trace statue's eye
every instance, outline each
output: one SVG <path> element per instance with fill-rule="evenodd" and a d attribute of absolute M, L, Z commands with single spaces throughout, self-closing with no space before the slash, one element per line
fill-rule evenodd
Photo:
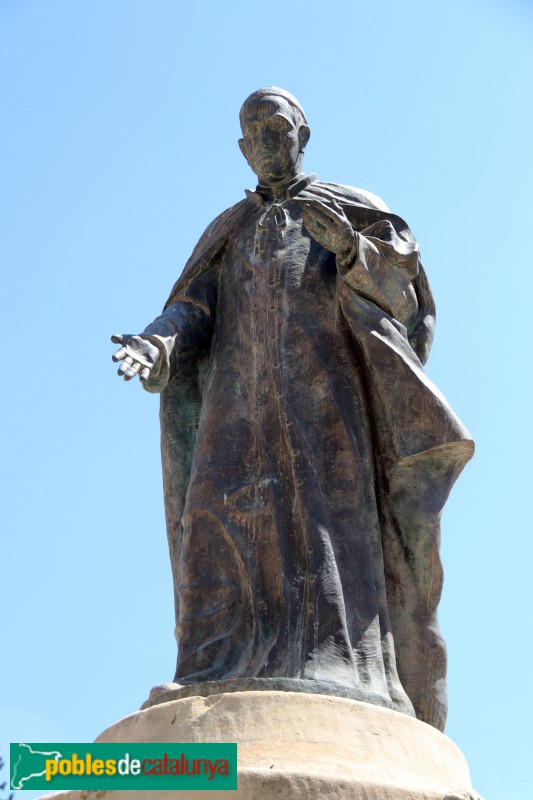
<path fill-rule="evenodd" d="M 280 132 L 285 132 L 290 130 L 290 123 L 283 117 L 277 115 L 272 117 L 268 124 L 270 129 Z"/>
<path fill-rule="evenodd" d="M 253 137 L 257 136 L 260 132 L 261 127 L 259 122 L 251 122 L 246 125 L 246 131 L 247 135 Z"/>

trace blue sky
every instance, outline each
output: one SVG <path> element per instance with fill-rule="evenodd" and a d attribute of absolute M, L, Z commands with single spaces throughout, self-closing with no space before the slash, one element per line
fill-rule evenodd
<path fill-rule="evenodd" d="M 3 531 L 1 550 L 3 648 L 0 666 L 0 741 L 89 741 L 115 720 L 139 708 L 153 684 L 172 678 L 175 661 L 171 576 L 166 547 L 160 471 L 158 399 L 116 378 L 109 334 L 139 331 L 157 314 L 201 232 L 217 213 L 239 200 L 255 180 L 238 150 L 238 108 L 248 93 L 266 84 L 281 85 L 294 93 L 306 109 L 312 132 L 304 167 L 326 179 L 372 190 L 408 221 L 418 239 L 437 302 L 437 333 L 427 370 L 474 435 L 478 451 L 455 488 L 443 518 L 444 591 L 440 615 L 449 650 L 450 711 L 447 732 L 467 755 L 475 787 L 489 800 L 529 799 L 532 769 L 530 599 L 531 571 L 531 359 L 529 354 L 531 289 L 533 11 L 525 0 L 360 3 L 352 1 L 267 4 L 117 0 L 2 0 L 0 7 L 0 259 L 4 292 L 1 491 Z"/>

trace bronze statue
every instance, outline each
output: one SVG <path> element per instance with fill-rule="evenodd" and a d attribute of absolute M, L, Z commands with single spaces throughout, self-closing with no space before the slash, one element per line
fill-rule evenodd
<path fill-rule="evenodd" d="M 175 589 L 178 650 L 176 682 L 182 686 L 203 684 L 327 692 L 379 704 L 413 715 L 442 730 L 446 718 L 445 647 L 436 619 L 442 581 L 439 545 L 440 514 L 452 486 L 474 449 L 469 434 L 422 370 L 433 338 L 435 308 L 414 237 L 406 223 L 370 192 L 325 182 L 302 172 L 302 157 L 310 134 L 303 108 L 291 94 L 273 86 L 254 92 L 242 106 L 240 148 L 259 181 L 258 188 L 213 221 L 202 236 L 160 315 L 140 336 L 117 335 L 119 372 L 127 381 L 138 373 L 146 390 L 161 393 L 162 452 L 166 515 Z"/>

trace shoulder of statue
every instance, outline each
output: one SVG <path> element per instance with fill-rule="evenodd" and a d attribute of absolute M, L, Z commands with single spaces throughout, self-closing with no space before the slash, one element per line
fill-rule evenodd
<path fill-rule="evenodd" d="M 377 195 L 369 191 L 360 188 L 342 184 L 318 181 L 314 185 L 321 188 L 330 193 L 341 202 L 343 201 L 364 206 L 385 212 L 391 211 L 384 201 Z"/>
<path fill-rule="evenodd" d="M 362 230 L 380 221 L 388 221 L 400 237 L 409 242 L 416 242 L 415 236 L 404 219 L 390 210 L 381 198 L 374 194 L 362 189 L 341 184 L 320 182 L 316 181 L 309 188 L 310 192 L 315 186 L 319 195 L 326 195 L 335 200 L 343 207 L 345 213 L 357 230 Z"/>
<path fill-rule="evenodd" d="M 174 302 L 177 295 L 184 292 L 190 283 L 209 268 L 223 252 L 229 239 L 252 214 L 256 208 L 250 200 L 244 199 L 222 212 L 208 225 L 195 247 L 180 276 L 174 286 L 165 305 L 165 309 Z"/>
<path fill-rule="evenodd" d="M 207 227 L 200 238 L 189 261 L 194 262 L 208 250 L 212 256 L 213 248 L 217 249 L 221 247 L 225 241 L 248 217 L 255 209 L 254 203 L 247 199 L 243 199 L 232 206 L 226 209 L 216 217 Z"/>
<path fill-rule="evenodd" d="M 215 232 L 219 232 L 227 228 L 231 229 L 233 225 L 238 225 L 242 218 L 255 209 L 254 205 L 249 199 L 245 198 L 220 213 L 208 226 L 204 232 L 202 238 L 206 236 L 210 237 Z"/>

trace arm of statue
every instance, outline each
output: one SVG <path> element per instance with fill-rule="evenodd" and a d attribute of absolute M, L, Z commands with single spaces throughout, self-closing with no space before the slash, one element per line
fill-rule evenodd
<path fill-rule="evenodd" d="M 326 249 L 335 253 L 340 276 L 354 290 L 363 297 L 371 301 L 392 317 L 404 324 L 413 319 L 417 311 L 417 298 L 411 282 L 419 273 L 418 246 L 415 242 L 408 242 L 400 237 L 389 220 L 383 219 L 361 231 L 355 231 L 340 205 L 334 200 L 328 203 L 314 199 L 294 198 L 302 206 L 304 225 L 314 239 Z"/>
<path fill-rule="evenodd" d="M 122 362 L 117 373 L 128 381 L 138 375 L 145 390 L 154 393 L 161 392 L 172 378 L 204 352 L 211 340 L 216 302 L 217 266 L 211 269 L 207 269 L 167 306 L 161 315 L 148 325 L 140 335 L 114 335 L 111 340 L 122 346 L 113 356 L 113 360 Z"/>

